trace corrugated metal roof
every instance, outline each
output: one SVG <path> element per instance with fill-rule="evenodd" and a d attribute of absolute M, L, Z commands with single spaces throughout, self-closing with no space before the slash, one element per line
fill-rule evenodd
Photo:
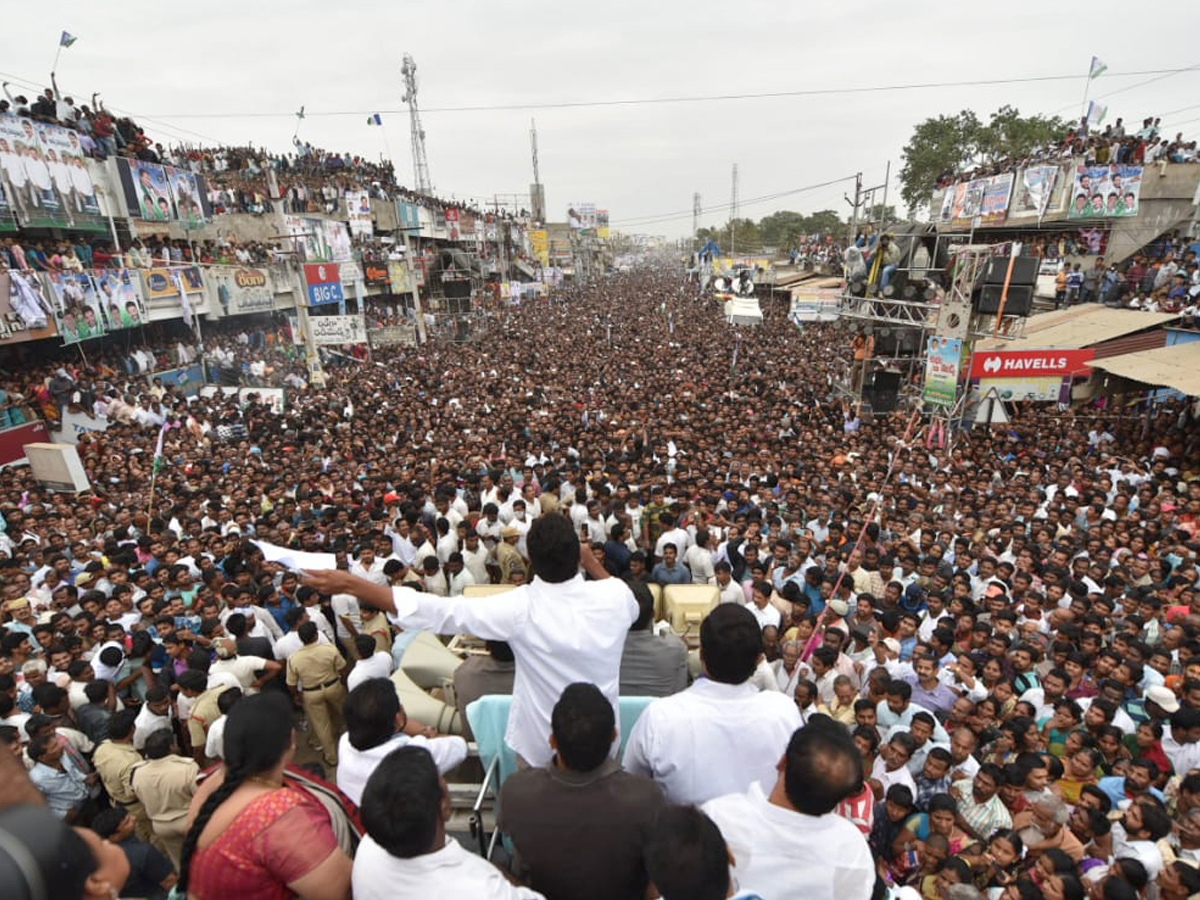
<path fill-rule="evenodd" d="M 1178 314 L 1164 313 L 1151 313 L 1134 310 L 1111 309 L 1094 304 L 1086 304 L 1067 311 L 1051 312 L 1032 317 L 1026 322 L 1025 333 L 1020 339 L 1009 341 L 988 338 L 977 343 L 976 350 L 1072 349 L 1080 349 L 1142 330 L 1161 326 L 1179 318 Z M 1051 316 L 1056 317 L 1053 321 L 1038 321 Z"/>
<path fill-rule="evenodd" d="M 1167 347 L 1125 354 L 1094 361 L 1088 365 L 1114 375 L 1154 386 L 1172 388 L 1190 396 L 1200 396 L 1200 342 L 1191 342 Z"/>

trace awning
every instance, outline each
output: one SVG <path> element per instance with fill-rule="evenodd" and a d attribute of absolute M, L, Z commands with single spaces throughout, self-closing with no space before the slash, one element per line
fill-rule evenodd
<path fill-rule="evenodd" d="M 1091 362 L 1091 367 L 1113 375 L 1157 387 L 1173 388 L 1189 396 L 1200 396 L 1200 340 L 1172 346 L 1114 356 Z"/>
<path fill-rule="evenodd" d="M 1038 314 L 1025 321 L 1025 334 L 1017 340 L 994 339 L 990 338 L 976 342 L 975 350 L 1076 349 L 1088 347 L 1143 330 L 1162 326 L 1179 318 L 1178 314 L 1166 313 L 1153 313 L 1123 309 L 1110 309 L 1098 304 L 1082 304 L 1071 309 Z"/>

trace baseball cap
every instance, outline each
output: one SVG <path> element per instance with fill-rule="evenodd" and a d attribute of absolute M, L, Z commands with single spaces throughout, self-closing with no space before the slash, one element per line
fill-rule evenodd
<path fill-rule="evenodd" d="M 1155 685 L 1148 688 L 1143 698 L 1149 702 L 1153 702 L 1163 710 L 1169 714 L 1173 714 L 1180 709 L 1180 704 L 1174 693 L 1166 687 L 1161 685 Z"/>

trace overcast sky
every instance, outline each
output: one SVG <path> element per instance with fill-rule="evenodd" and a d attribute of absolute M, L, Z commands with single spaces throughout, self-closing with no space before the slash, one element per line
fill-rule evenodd
<path fill-rule="evenodd" d="M 743 215 L 757 219 L 778 209 L 848 211 L 842 184 L 757 204 L 746 201 L 864 172 L 865 184 L 882 184 L 887 160 L 898 170 L 901 150 L 915 123 L 929 116 L 972 107 L 982 118 L 1005 102 L 1029 112 L 1079 114 L 1091 54 L 1102 57 L 1110 71 L 1091 84 L 1091 97 L 1109 102 L 1109 121 L 1164 114 L 1164 131 L 1200 135 L 1200 4 L 1175 2 L 1154 15 L 1136 4 L 1094 0 L 1083 8 L 1057 0 L 1010 0 L 1004 4 L 864 1 L 853 4 L 749 0 L 729 4 L 700 0 L 609 0 L 603 3 L 483 0 L 310 0 L 177 3 L 8 0 L 7 26 L 0 40 L 0 71 L 23 86 L 44 86 L 61 29 L 79 37 L 58 62 L 59 85 L 78 99 L 99 90 L 108 106 L 135 116 L 156 141 L 261 145 L 288 150 L 301 104 L 309 111 L 299 135 L 318 146 L 376 157 L 389 151 L 403 183 L 413 183 L 408 116 L 402 110 L 401 56 L 409 51 L 417 62 L 430 172 L 438 195 L 478 199 L 527 191 L 531 178 L 529 118 L 537 117 L 541 174 L 551 218 L 562 221 L 568 202 L 589 201 L 608 209 L 616 229 L 681 236 L 690 232 L 693 192 L 701 193 L 705 225 L 726 219 L 733 163 L 738 163 Z M 438 112 L 439 108 L 776 92 L 1069 75 L 1069 80 L 873 93 L 514 111 Z M 1120 73 L 1196 67 L 1137 87 L 1155 76 Z M 385 128 L 368 127 L 366 115 L 382 112 Z"/>

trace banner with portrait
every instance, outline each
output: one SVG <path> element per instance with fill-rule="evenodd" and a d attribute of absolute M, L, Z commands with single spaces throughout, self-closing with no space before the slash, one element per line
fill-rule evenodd
<path fill-rule="evenodd" d="M 1100 218 L 1135 217 L 1139 211 L 1140 190 L 1143 174 L 1143 166 L 1110 164 L 1097 166 L 1078 166 L 1074 169 L 1069 218 Z"/>
<path fill-rule="evenodd" d="M 146 321 L 146 310 L 140 294 L 140 283 L 128 269 L 98 268 L 93 270 L 93 277 L 98 293 L 98 299 L 109 332 L 142 326 Z"/>
<path fill-rule="evenodd" d="M 966 228 L 972 227 L 974 220 L 981 212 L 983 198 L 988 182 L 988 178 L 980 178 L 956 185 L 952 213 L 952 223 L 955 227 Z"/>
<path fill-rule="evenodd" d="M 284 215 L 284 232 L 291 238 L 292 248 L 302 262 L 353 262 L 353 250 L 349 231 L 346 223 L 337 221 L 290 215 Z"/>
<path fill-rule="evenodd" d="M 35 274 L 12 270 L 0 269 L 0 342 L 14 343 L 53 337 L 56 333 L 55 309 L 42 283 Z"/>
<path fill-rule="evenodd" d="M 166 170 L 163 166 L 136 159 L 121 158 L 116 161 L 129 216 L 151 222 L 171 222 L 175 217 L 169 180 Z"/>
<path fill-rule="evenodd" d="M 77 133 L 72 130 L 22 117 L 0 116 L 0 191 L 3 195 L 0 207 L 4 219 L 11 213 L 19 225 L 34 228 L 63 228 L 81 230 L 102 231 L 106 228 Z"/>
<path fill-rule="evenodd" d="M 212 215 L 208 202 L 206 187 L 203 180 L 190 171 L 164 166 L 166 172 L 171 195 L 178 220 L 186 227 L 198 227 L 204 224 Z"/>
<path fill-rule="evenodd" d="M 962 348 L 962 339 L 931 336 L 927 340 L 926 349 L 927 353 L 923 400 L 932 405 L 946 407 L 953 407 L 955 403 Z"/>
<path fill-rule="evenodd" d="M 204 289 L 204 277 L 199 266 L 187 266 L 185 267 L 160 267 L 142 271 L 144 297 L 146 302 L 169 299 L 178 301 L 181 290 L 187 294 L 203 293 Z"/>
<path fill-rule="evenodd" d="M 989 177 L 983 192 L 979 216 L 982 224 L 987 225 L 998 225 L 1004 223 L 1006 218 L 1014 180 L 1014 175 L 1012 172 Z"/>
<path fill-rule="evenodd" d="M 70 272 L 48 272 L 41 275 L 52 292 L 58 333 L 62 337 L 64 346 L 101 337 L 108 332 L 107 322 L 95 283 L 90 274 Z"/>
<path fill-rule="evenodd" d="M 1048 215 L 1065 210 L 1066 187 L 1070 181 L 1060 177 L 1060 167 L 1051 165 L 1030 166 L 1019 171 L 1015 180 L 1013 195 L 1009 205 L 1008 218 L 1009 222 L 1039 220 Z"/>
<path fill-rule="evenodd" d="M 346 191 L 345 200 L 348 216 L 350 234 L 357 237 L 372 237 L 374 232 L 371 209 L 371 203 L 369 195 L 366 191 Z"/>

